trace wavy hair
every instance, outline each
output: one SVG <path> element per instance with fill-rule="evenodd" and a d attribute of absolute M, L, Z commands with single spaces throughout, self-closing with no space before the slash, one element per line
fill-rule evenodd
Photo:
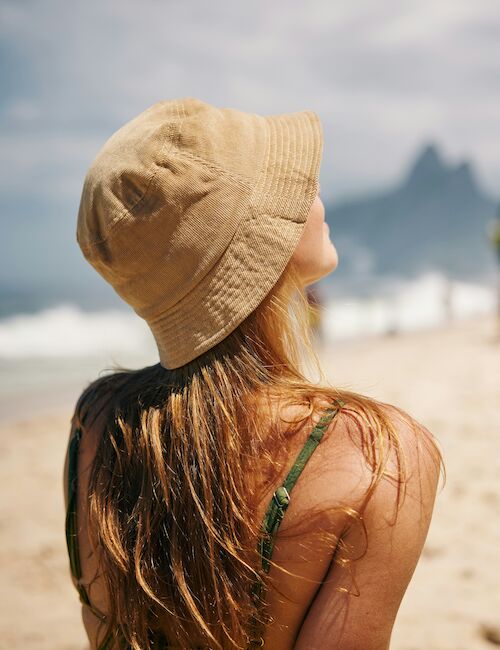
<path fill-rule="evenodd" d="M 256 505 L 282 469 L 281 449 L 286 451 L 290 439 L 303 427 L 304 419 L 292 422 L 273 421 L 264 405 L 278 398 L 280 404 L 307 406 L 306 419 L 325 401 L 344 400 L 343 414 L 360 432 L 363 453 L 372 469 L 373 481 L 366 495 L 366 501 L 381 478 L 390 449 L 394 448 L 398 461 L 398 503 L 406 479 L 398 434 L 379 402 L 368 397 L 333 387 L 327 382 L 315 349 L 310 316 L 311 306 L 291 261 L 267 298 L 224 340 L 184 366 L 169 371 L 158 364 L 136 370 L 116 366 L 89 385 L 79 398 L 74 417 L 78 426 L 90 426 L 89 418 L 98 416 L 97 404 L 105 404 L 106 421 L 91 468 L 88 489 L 88 533 L 110 605 L 103 632 L 104 636 L 117 628 L 133 650 L 151 650 L 150 630 L 168 629 L 169 641 L 187 649 L 194 638 L 202 638 L 208 647 L 220 650 L 246 647 L 251 617 L 265 625 L 272 619 L 252 601 L 251 588 L 257 578 L 271 586 L 272 579 L 263 573 L 257 545 L 261 522 L 256 520 Z M 434 440 L 429 439 L 437 463 L 442 464 L 442 456 Z M 360 521 L 360 512 L 344 507 L 346 515 Z M 334 548 L 341 540 L 326 532 Z M 260 491 L 250 477 L 261 477 Z"/>

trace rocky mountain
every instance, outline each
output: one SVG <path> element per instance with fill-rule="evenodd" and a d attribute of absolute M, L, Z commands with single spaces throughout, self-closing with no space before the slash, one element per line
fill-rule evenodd
<path fill-rule="evenodd" d="M 327 220 L 341 260 L 335 275 L 337 280 L 352 281 L 382 275 L 410 277 L 429 270 L 442 271 L 451 277 L 475 279 L 491 275 L 494 268 L 494 259 L 488 237 L 488 227 L 498 207 L 479 187 L 471 164 L 467 161 L 456 165 L 446 164 L 436 144 L 428 144 L 419 152 L 401 183 L 388 191 L 360 199 L 355 199 L 335 205 L 325 205 Z"/>

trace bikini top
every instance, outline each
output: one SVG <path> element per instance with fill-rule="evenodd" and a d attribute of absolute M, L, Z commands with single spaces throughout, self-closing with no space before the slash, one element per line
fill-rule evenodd
<path fill-rule="evenodd" d="M 319 421 L 313 429 L 297 457 L 282 485 L 277 488 L 271 499 L 261 525 L 261 534 L 257 545 L 262 561 L 262 567 L 265 573 L 269 572 L 276 536 L 280 525 L 290 501 L 290 493 L 310 457 L 320 442 L 329 423 L 342 407 L 344 402 L 336 399 L 336 406 L 327 408 Z M 67 547 L 72 575 L 75 580 L 80 602 L 91 610 L 95 616 L 105 622 L 106 616 L 92 606 L 86 590 L 81 581 L 82 573 L 78 545 L 76 508 L 78 452 L 82 431 L 78 426 L 74 431 L 68 446 L 68 503 L 65 526 Z M 251 623 L 252 632 L 247 650 L 264 646 L 264 640 L 259 631 L 259 625 L 254 619 Z M 252 587 L 252 597 L 262 604 L 265 594 L 265 583 L 260 579 Z M 172 650 L 178 647 L 169 644 L 163 635 L 158 635 L 151 643 L 155 650 Z M 111 650 L 116 637 L 111 631 L 99 645 L 98 650 Z M 128 646 L 122 642 L 119 647 L 129 650 Z"/>

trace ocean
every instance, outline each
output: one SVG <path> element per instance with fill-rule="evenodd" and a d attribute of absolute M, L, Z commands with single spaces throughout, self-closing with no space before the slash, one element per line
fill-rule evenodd
<path fill-rule="evenodd" d="M 124 305 L 124 309 L 87 310 L 76 304 L 67 301 L 28 313 L 16 313 L 0 319 L 0 420 L 47 409 L 76 400 L 83 387 L 106 368 L 116 365 L 137 368 L 158 362 L 156 344 L 145 322 Z M 452 280 L 439 273 L 426 273 L 413 280 L 392 279 L 379 284 L 372 294 L 363 296 L 335 295 L 335 282 L 329 284 L 322 303 L 323 311 L 320 330 L 323 343 L 368 336 L 391 335 L 419 329 L 430 328 L 495 312 L 496 297 L 494 287 Z"/>

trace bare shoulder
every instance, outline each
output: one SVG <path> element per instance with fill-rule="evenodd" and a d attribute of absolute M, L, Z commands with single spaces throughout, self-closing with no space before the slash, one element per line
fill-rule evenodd
<path fill-rule="evenodd" d="M 403 410 L 392 405 L 377 402 L 375 406 L 376 416 L 372 421 L 357 406 L 347 403 L 331 424 L 321 453 L 322 471 L 315 477 L 328 500 L 357 515 L 346 519 L 340 541 L 329 568 L 304 621 L 296 640 L 295 650 L 322 648 L 334 639 L 337 650 L 360 648 L 367 650 L 384 650 L 388 648 L 396 615 L 421 553 L 431 521 L 441 466 L 435 438 L 428 429 Z"/>
<path fill-rule="evenodd" d="M 383 466 L 386 483 L 396 484 L 396 476 L 401 476 L 403 487 L 410 494 L 419 484 L 426 483 L 428 492 L 436 492 L 441 465 L 438 441 L 428 428 L 402 409 L 389 403 L 375 402 L 373 417 L 368 418 L 358 406 L 347 401 L 331 422 L 325 434 L 320 453 L 321 471 L 316 476 L 316 480 L 324 482 L 325 487 L 333 483 L 343 485 L 342 498 L 349 502 L 350 507 L 362 508 L 367 496 L 367 491 L 374 481 L 374 469 L 377 464 Z M 380 486 L 379 493 L 385 488 Z"/>

